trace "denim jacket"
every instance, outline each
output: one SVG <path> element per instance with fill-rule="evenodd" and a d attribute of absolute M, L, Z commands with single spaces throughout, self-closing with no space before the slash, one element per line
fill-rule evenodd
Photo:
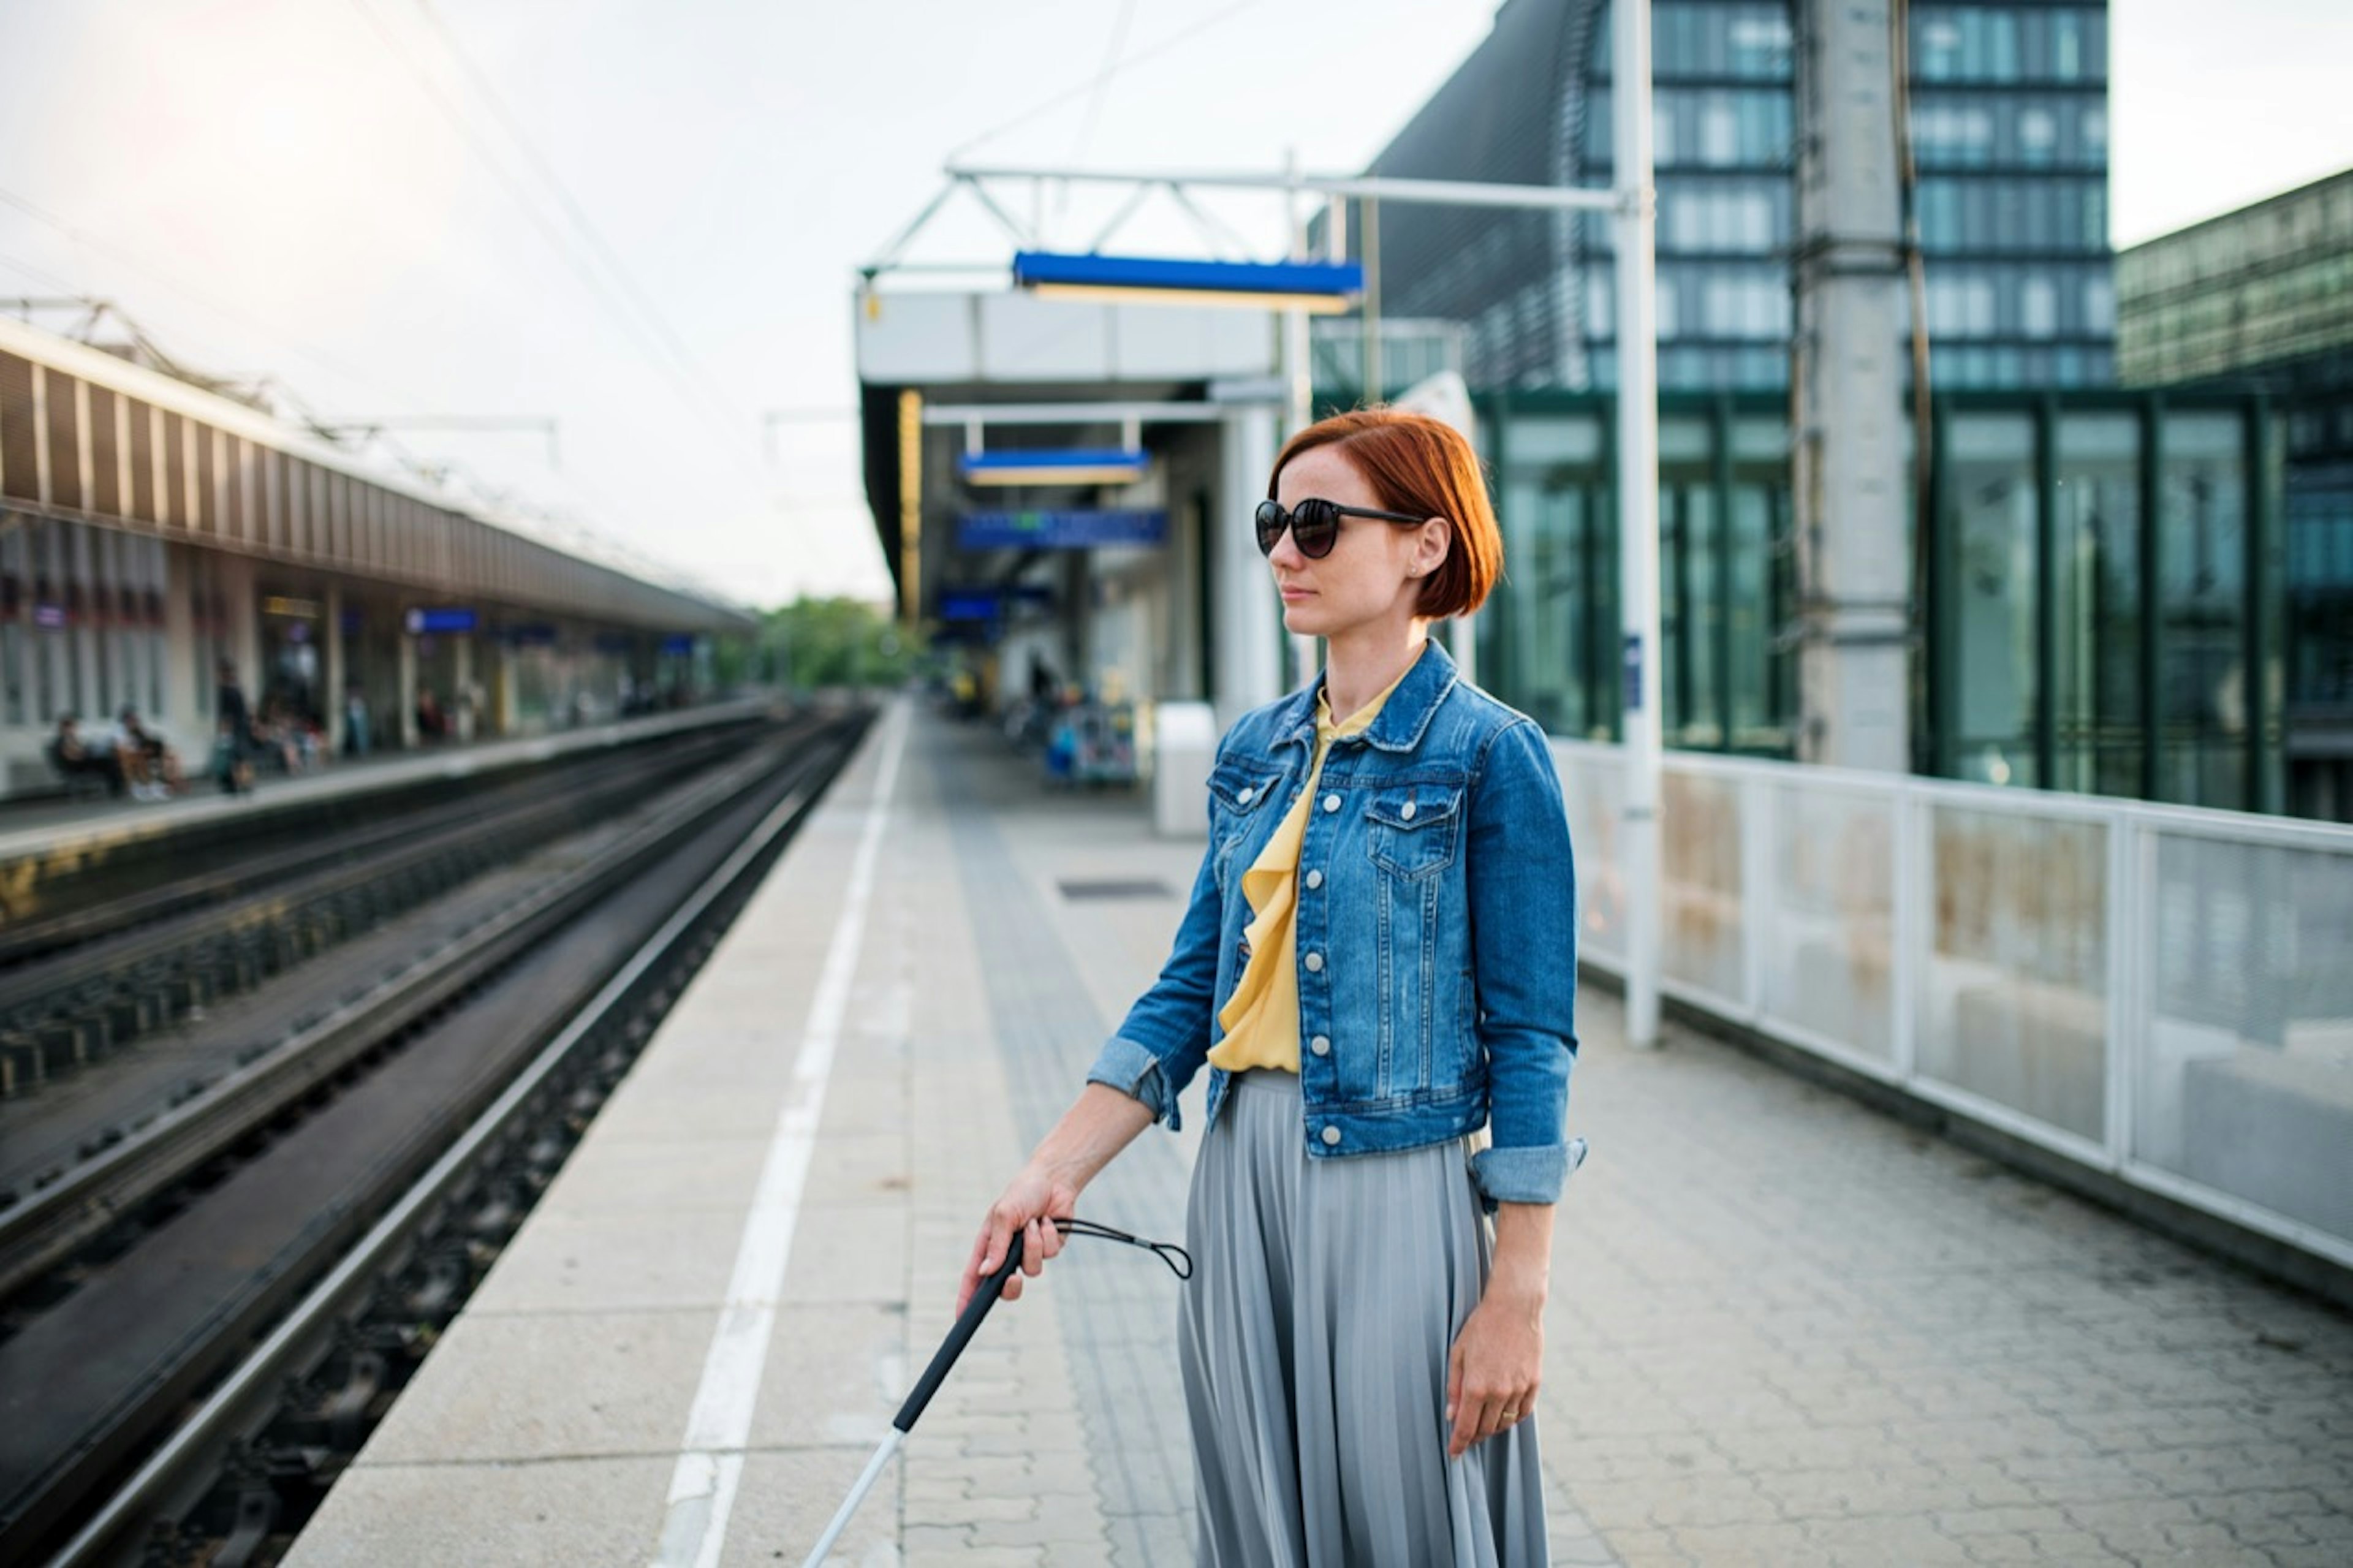
<path fill-rule="evenodd" d="M 1575 1050 L 1575 888 L 1562 792 L 1546 738 L 1537 724 L 1460 679 L 1452 660 L 1433 639 L 1365 732 L 1334 741 L 1308 816 L 1295 889 L 1305 1152 L 1317 1159 L 1397 1151 L 1458 1139 L 1491 1122 L 1493 1144 L 1472 1158 L 1472 1175 L 1487 1202 L 1553 1203 L 1583 1149 L 1564 1138 L 1567 1085 Z M 1303 784 L 1313 760 L 1318 683 L 1242 717 L 1220 744 L 1209 783 L 1209 843 L 1166 966 L 1103 1047 L 1087 1077 L 1137 1099 L 1174 1130 L 1179 1095 L 1223 1034 L 1217 1017 L 1246 965 L 1243 933 L 1253 915 L 1240 884 Z M 1226 1092 L 1228 1074 L 1212 1069 L 1206 1114 L 1213 1127 Z"/>

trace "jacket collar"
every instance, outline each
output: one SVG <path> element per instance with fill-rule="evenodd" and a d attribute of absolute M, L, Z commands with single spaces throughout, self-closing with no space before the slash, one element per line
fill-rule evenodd
<path fill-rule="evenodd" d="M 1403 752 L 1416 749 L 1440 703 L 1460 679 L 1455 664 L 1434 635 L 1430 637 L 1415 664 L 1391 693 L 1371 726 L 1359 735 L 1344 738 L 1335 744 L 1364 743 L 1386 752 Z M 1326 679 L 1321 671 L 1314 682 L 1284 700 L 1276 715 L 1275 733 L 1277 745 L 1298 744 L 1312 751 L 1314 742 L 1316 701 Z"/>

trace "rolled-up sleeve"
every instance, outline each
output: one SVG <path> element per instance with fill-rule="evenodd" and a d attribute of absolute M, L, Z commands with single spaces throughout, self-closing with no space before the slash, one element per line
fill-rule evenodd
<path fill-rule="evenodd" d="M 1554 1203 L 1585 1149 L 1565 1134 L 1568 1078 L 1576 1052 L 1576 877 L 1561 787 L 1546 737 L 1534 722 L 1523 720 L 1497 733 L 1475 778 L 1470 808 L 1466 870 L 1479 1035 L 1489 1074 L 1491 1146 L 1472 1158 L 1472 1176 L 1489 1203 Z"/>
<path fill-rule="evenodd" d="M 1104 1084 L 1138 1100 L 1173 1131 L 1179 1127 L 1178 1096 L 1205 1062 L 1212 1039 L 1221 912 L 1220 895 L 1215 875 L 1215 839 L 1203 858 L 1171 952 L 1155 983 L 1135 1002 L 1115 1034 L 1104 1044 L 1087 1074 L 1087 1081 Z"/>

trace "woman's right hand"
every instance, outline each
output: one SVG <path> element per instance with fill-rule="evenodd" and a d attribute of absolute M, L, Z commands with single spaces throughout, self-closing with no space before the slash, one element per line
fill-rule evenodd
<path fill-rule="evenodd" d="M 1065 1237 L 1051 1221 L 1073 1216 L 1078 1193 L 1076 1185 L 1050 1176 L 1033 1166 L 1026 1168 L 1012 1180 L 988 1211 L 961 1279 L 955 1306 L 960 1316 L 979 1284 L 1003 1263 L 1012 1235 L 1018 1229 L 1023 1237 L 1020 1267 L 1005 1281 L 1000 1299 L 1014 1301 L 1021 1295 L 1024 1276 L 1035 1277 L 1061 1248 Z"/>

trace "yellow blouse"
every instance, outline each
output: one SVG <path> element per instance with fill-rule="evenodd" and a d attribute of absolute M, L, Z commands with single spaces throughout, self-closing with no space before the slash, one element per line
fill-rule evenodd
<path fill-rule="evenodd" d="M 1315 749 L 1307 780 L 1258 858 L 1243 875 L 1242 890 L 1255 916 L 1244 932 L 1250 956 L 1235 991 L 1218 1016 L 1226 1035 L 1208 1055 L 1209 1065 L 1231 1072 L 1267 1068 L 1297 1073 L 1300 1051 L 1295 921 L 1297 877 L 1306 820 L 1324 763 L 1334 740 L 1363 731 L 1374 722 L 1387 700 L 1414 666 L 1356 713 L 1336 723 L 1330 715 L 1326 693 L 1318 690 Z"/>

